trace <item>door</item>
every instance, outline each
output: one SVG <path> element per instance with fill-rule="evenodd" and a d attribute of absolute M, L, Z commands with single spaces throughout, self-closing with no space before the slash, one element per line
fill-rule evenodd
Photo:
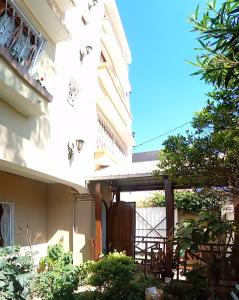
<path fill-rule="evenodd" d="M 107 216 L 107 250 L 111 252 L 115 250 L 120 251 L 125 251 L 127 255 L 132 256 L 134 252 L 133 245 L 134 238 L 135 232 L 135 202 L 125 202 L 121 201 L 113 203 L 109 210 Z"/>

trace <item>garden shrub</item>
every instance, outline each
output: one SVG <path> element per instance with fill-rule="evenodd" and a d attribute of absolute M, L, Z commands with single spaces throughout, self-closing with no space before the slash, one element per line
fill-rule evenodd
<path fill-rule="evenodd" d="M 115 252 L 105 256 L 100 260 L 89 265 L 88 266 L 88 275 L 89 273 L 88 283 L 98 288 L 98 289 L 102 294 L 102 298 L 95 292 L 88 292 L 79 294 L 77 299 L 91 299 L 118 300 L 122 299 L 127 300 L 134 300 L 143 299 L 145 292 L 145 288 L 151 286 L 152 282 L 151 278 L 145 278 L 144 274 L 137 272 L 137 267 L 134 261 L 131 257 L 125 255 L 124 253 Z"/>
<path fill-rule="evenodd" d="M 89 280 L 89 283 L 94 286 L 103 287 L 109 289 L 116 286 L 120 287 L 125 285 L 132 280 L 135 273 L 136 269 L 135 263 L 131 257 L 125 255 L 124 253 L 115 252 L 105 256 L 100 260 L 93 264 L 92 263 L 91 270 L 92 274 Z"/>
<path fill-rule="evenodd" d="M 32 282 L 35 277 L 35 273 L 33 267 L 33 262 L 32 257 L 29 253 L 21 254 L 20 247 L 12 247 L 8 247 L 0 248 L 0 299 L 5 300 L 9 299 L 22 300 L 26 299 L 30 293 L 30 287 Z"/>
<path fill-rule="evenodd" d="M 183 283 L 182 281 L 173 280 L 169 285 L 165 285 L 163 288 L 164 292 L 164 299 L 167 300 L 172 300 L 170 299 L 177 300 L 203 300 L 207 299 L 207 292 L 199 286 L 190 284 Z"/>
<path fill-rule="evenodd" d="M 224 191 L 212 189 L 202 189 L 199 191 L 185 191 L 175 192 L 174 197 L 175 202 L 174 204 L 177 209 L 182 211 L 186 213 L 197 213 L 211 211 L 216 211 L 216 212 L 220 211 L 222 207 L 228 199 L 228 194 Z M 157 192 L 151 197 L 147 198 L 138 205 L 141 207 L 165 207 L 166 205 L 165 195 Z"/>
<path fill-rule="evenodd" d="M 97 291 L 86 291 L 75 295 L 74 298 L 74 300 L 103 300 L 105 299 L 104 296 L 101 292 Z"/>
<path fill-rule="evenodd" d="M 73 292 L 77 289 L 79 281 L 79 270 L 77 266 L 73 266 L 73 260 L 71 252 L 64 252 L 62 245 L 61 244 L 48 247 L 48 251 L 47 256 L 40 261 L 39 273 L 37 277 L 33 292 L 33 294 L 39 297 L 43 300 L 68 300 L 73 299 Z"/>

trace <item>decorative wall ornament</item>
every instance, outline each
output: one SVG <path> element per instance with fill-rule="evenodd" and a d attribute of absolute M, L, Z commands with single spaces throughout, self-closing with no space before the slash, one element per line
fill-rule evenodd
<path fill-rule="evenodd" d="M 69 90 L 67 100 L 68 103 L 74 108 L 78 100 L 80 91 L 78 84 L 72 79 L 71 79 L 69 83 Z"/>

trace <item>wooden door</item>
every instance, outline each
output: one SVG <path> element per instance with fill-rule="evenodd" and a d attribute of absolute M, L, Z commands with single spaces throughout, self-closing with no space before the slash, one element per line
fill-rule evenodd
<path fill-rule="evenodd" d="M 109 210 L 107 216 L 107 250 L 111 252 L 115 250 L 120 251 L 125 251 L 128 256 L 133 256 L 134 251 L 133 247 L 135 246 L 133 244 L 135 232 L 135 202 L 126 202 L 121 201 L 113 203 Z"/>

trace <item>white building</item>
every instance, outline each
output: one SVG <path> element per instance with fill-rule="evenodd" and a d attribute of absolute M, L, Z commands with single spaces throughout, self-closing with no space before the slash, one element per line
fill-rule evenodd
<path fill-rule="evenodd" d="M 95 204 L 87 189 L 85 180 L 94 170 L 114 164 L 130 161 L 133 142 L 131 131 L 131 117 L 129 100 L 130 86 L 128 79 L 128 66 L 131 61 L 130 52 L 115 0 L 15 0 L 0 0 L 0 201 L 2 210 L 1 223 L 2 245 L 17 243 L 28 245 L 19 227 L 24 230 L 28 227 L 33 235 L 40 231 L 41 237 L 37 240 L 38 248 L 45 249 L 48 244 L 62 241 L 66 249 L 74 250 L 76 262 L 90 257 L 90 246 L 95 237 Z M 106 186 L 103 192 L 107 195 L 104 199 L 110 199 L 110 190 Z"/>

